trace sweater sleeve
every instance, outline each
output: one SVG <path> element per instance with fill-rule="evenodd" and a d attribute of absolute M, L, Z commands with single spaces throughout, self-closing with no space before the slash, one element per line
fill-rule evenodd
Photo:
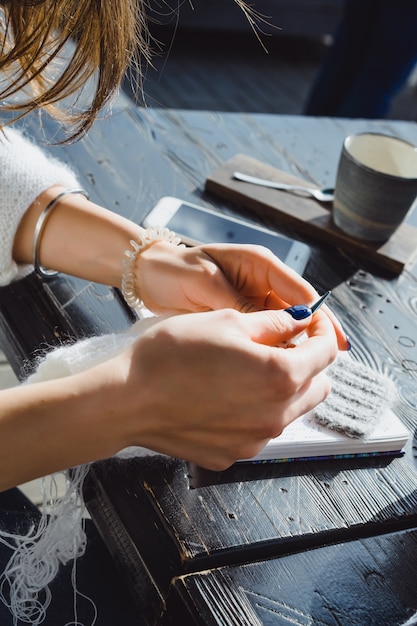
<path fill-rule="evenodd" d="M 79 186 L 75 175 L 70 168 L 49 156 L 17 130 L 6 128 L 0 136 L 0 286 L 6 285 L 30 270 L 30 266 L 17 266 L 12 257 L 12 251 L 15 235 L 22 216 L 34 200 L 45 190 L 54 185 L 60 185 L 70 188 Z"/>

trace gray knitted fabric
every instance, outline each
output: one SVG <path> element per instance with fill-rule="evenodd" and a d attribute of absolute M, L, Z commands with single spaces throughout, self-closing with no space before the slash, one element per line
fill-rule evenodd
<path fill-rule="evenodd" d="M 328 398 L 314 409 L 315 419 L 321 424 L 352 437 L 365 438 L 370 435 L 385 411 L 391 405 L 394 395 L 394 385 L 392 380 L 366 366 L 355 361 L 347 355 L 339 358 L 328 369 L 328 375 L 331 380 L 332 388 Z"/>

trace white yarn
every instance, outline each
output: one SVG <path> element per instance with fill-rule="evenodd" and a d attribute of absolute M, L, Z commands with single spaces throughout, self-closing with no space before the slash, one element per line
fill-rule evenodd
<path fill-rule="evenodd" d="M 38 527 L 33 526 L 26 535 L 12 535 L 0 532 L 0 541 L 13 548 L 14 552 L 2 575 L 0 591 L 2 600 L 11 610 L 15 625 L 19 620 L 36 626 L 44 620 L 51 600 L 51 593 L 48 586 L 54 579 L 58 572 L 60 565 L 64 565 L 84 553 L 86 545 L 86 537 L 84 532 L 82 515 L 84 510 L 80 489 L 89 466 L 76 467 L 69 481 L 67 491 L 60 500 L 55 494 L 50 503 L 45 487 L 43 490 L 43 511 Z M 49 507 L 49 517 L 45 514 Z"/>
<path fill-rule="evenodd" d="M 84 554 L 86 546 L 86 538 L 83 527 L 84 506 L 81 495 L 83 482 L 90 465 L 82 465 L 66 471 L 67 481 L 67 490 L 63 497 L 58 498 L 52 480 L 52 494 L 47 494 L 43 489 L 43 503 L 40 523 L 37 528 L 33 526 L 26 535 L 15 535 L 0 530 L 0 541 L 14 550 L 13 554 L 0 579 L 0 597 L 13 613 L 14 625 L 19 620 L 37 626 L 45 619 L 47 609 L 51 600 L 49 585 L 54 579 L 60 566 L 69 562 Z M 83 371 L 120 353 L 130 345 L 149 327 L 162 318 L 149 317 L 139 321 L 126 331 L 118 334 L 109 334 L 85 339 L 68 346 L 59 347 L 47 354 L 39 363 L 35 372 L 27 378 L 25 384 L 60 378 Z M 132 447 L 120 452 L 121 457 L 154 453 L 145 449 Z M 74 569 L 74 594 L 77 594 Z M 81 626 L 75 615 L 74 625 Z M 94 617 L 91 626 L 96 622 Z"/>
<path fill-rule="evenodd" d="M 112 358 L 126 349 L 144 333 L 150 327 L 164 319 L 164 315 L 157 317 L 148 313 L 148 317 L 144 317 L 122 332 L 112 333 L 81 339 L 70 345 L 60 346 L 41 356 L 34 372 L 26 378 L 26 384 L 56 379 L 82 372 L 104 361 Z"/>
<path fill-rule="evenodd" d="M 30 270 L 31 266 L 18 267 L 12 258 L 12 249 L 16 231 L 23 215 L 33 201 L 45 190 L 54 185 L 60 185 L 71 188 L 79 186 L 75 175 L 69 167 L 52 158 L 16 130 L 7 127 L 0 136 L 0 285 L 5 285 Z"/>

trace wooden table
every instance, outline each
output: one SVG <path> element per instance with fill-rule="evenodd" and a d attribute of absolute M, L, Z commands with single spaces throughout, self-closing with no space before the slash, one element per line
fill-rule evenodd
<path fill-rule="evenodd" d="M 223 473 L 207 472 L 176 459 L 155 456 L 125 461 L 113 459 L 93 465 L 84 492 L 91 513 L 138 602 L 138 611 L 147 624 L 285 625 L 378 626 L 403 624 L 417 609 L 417 473 L 414 434 L 417 423 L 417 264 L 412 263 L 397 277 L 387 277 L 342 250 L 310 241 L 314 252 L 305 274 L 319 290 L 333 289 L 332 304 L 351 339 L 355 358 L 393 376 L 399 393 L 395 409 L 411 432 L 404 457 L 236 466 Z M 224 162 L 241 152 L 323 186 L 333 186 L 342 140 L 348 133 L 371 129 L 391 132 L 417 144 L 417 127 L 414 123 L 341 120 L 127 108 L 119 107 L 112 119 L 97 123 L 87 140 L 70 147 L 52 149 L 53 153 L 73 164 L 93 199 L 139 222 L 162 195 L 174 195 L 234 214 L 239 209 L 204 192 L 205 179 Z M 0 290 L 0 320 L 1 346 L 18 374 L 25 361 L 27 370 L 38 350 L 72 338 L 126 328 L 134 318 L 115 290 L 62 275 L 43 281 L 33 275 Z M 39 134 L 34 119 L 28 123 L 33 134 Z"/>

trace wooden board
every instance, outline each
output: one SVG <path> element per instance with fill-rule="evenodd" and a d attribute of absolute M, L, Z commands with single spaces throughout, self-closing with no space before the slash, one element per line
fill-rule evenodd
<path fill-rule="evenodd" d="M 370 534 L 377 534 L 417 526 L 417 474 L 406 457 L 390 459 L 386 457 L 298 463 L 236 464 L 223 473 L 208 472 L 206 486 L 197 474 L 201 469 L 176 459 L 156 455 L 127 459 L 112 459 L 92 465 L 84 483 L 83 495 L 91 516 L 120 569 L 144 619 L 150 624 L 160 624 L 159 617 L 165 612 L 170 588 L 174 579 L 191 574 L 279 557 L 284 554 L 307 552 L 323 545 L 353 540 Z M 338 586 L 344 583 L 343 572 L 337 579 Z M 263 577 L 262 567 L 258 577 Z"/>
<path fill-rule="evenodd" d="M 252 211 L 261 217 L 273 219 L 279 227 L 289 227 L 299 233 L 345 250 L 375 264 L 375 266 L 397 274 L 401 273 L 405 266 L 413 260 L 417 252 L 417 228 L 405 223 L 402 224 L 388 241 L 382 244 L 376 243 L 360 242 L 346 235 L 334 225 L 329 204 L 320 203 L 313 199 L 273 189 L 250 184 L 234 179 L 233 172 L 240 171 L 247 174 L 280 182 L 299 184 L 306 184 L 305 180 L 300 179 L 246 155 L 238 154 L 212 173 L 206 180 L 206 190 L 231 201 Z M 308 182 L 308 186 L 315 186 Z"/>
<path fill-rule="evenodd" d="M 181 614 L 181 626 L 216 626 L 220 624 L 238 624 L 242 626 L 304 626 L 313 624 L 319 626 L 390 626 L 402 624 L 416 624 L 417 590 L 415 582 L 417 574 L 417 534 L 414 530 L 400 532 L 332 545 L 312 550 L 262 561 L 186 575 L 175 579 L 168 603 L 167 617 L 162 626 L 177 626 Z"/>

